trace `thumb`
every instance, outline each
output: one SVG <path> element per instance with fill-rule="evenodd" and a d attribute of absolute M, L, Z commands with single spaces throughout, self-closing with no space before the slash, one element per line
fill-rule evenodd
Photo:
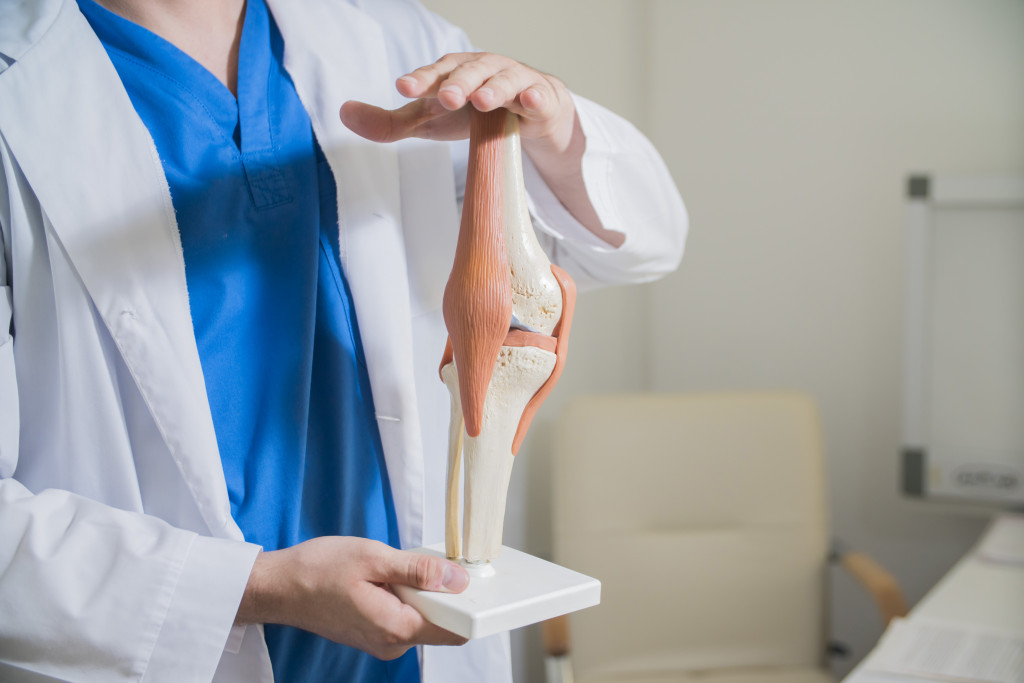
<path fill-rule="evenodd" d="M 351 100 L 344 103 L 339 112 L 341 122 L 356 134 L 374 142 L 388 143 L 412 137 L 434 140 L 450 141 L 468 138 L 469 126 L 469 110 L 465 107 L 457 112 L 449 112 L 434 98 L 415 100 L 393 110 L 384 109 L 367 103 Z"/>
<path fill-rule="evenodd" d="M 442 558 L 413 552 L 396 550 L 386 555 L 382 580 L 387 583 L 406 585 L 425 590 L 449 593 L 461 593 L 469 584 L 470 578 L 468 572 L 457 564 Z"/>
<path fill-rule="evenodd" d="M 339 113 L 342 123 L 358 135 L 375 142 L 392 142 L 403 137 L 400 133 L 396 134 L 393 123 L 394 116 L 392 112 L 363 102 L 350 100 L 343 104 Z"/>

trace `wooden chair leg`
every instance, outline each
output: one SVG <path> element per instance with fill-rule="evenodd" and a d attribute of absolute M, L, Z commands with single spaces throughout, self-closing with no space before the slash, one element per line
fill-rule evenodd
<path fill-rule="evenodd" d="M 563 615 L 546 621 L 542 623 L 546 676 L 547 683 L 573 683 L 573 676 L 570 655 L 570 632 L 568 615 Z"/>

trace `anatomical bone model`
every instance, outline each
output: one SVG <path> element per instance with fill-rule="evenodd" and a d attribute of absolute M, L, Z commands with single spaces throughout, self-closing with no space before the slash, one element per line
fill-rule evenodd
<path fill-rule="evenodd" d="M 446 554 L 453 559 L 461 557 L 470 565 L 485 564 L 499 555 L 506 497 L 513 461 L 537 408 L 556 383 L 564 363 L 575 298 L 575 286 L 569 275 L 549 262 L 536 239 L 527 209 L 517 116 L 501 108 L 488 114 L 472 110 L 469 165 L 465 200 L 453 268 L 444 293 L 443 312 L 450 339 L 439 372 L 451 395 L 446 522 Z M 460 541 L 459 512 L 460 463 L 465 458 L 464 538 Z"/>

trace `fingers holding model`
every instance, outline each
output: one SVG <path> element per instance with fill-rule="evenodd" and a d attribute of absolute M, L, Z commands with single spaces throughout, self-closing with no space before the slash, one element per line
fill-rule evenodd
<path fill-rule="evenodd" d="M 404 96 L 417 98 L 436 97 L 445 109 L 455 111 L 470 103 L 479 111 L 485 112 L 500 108 L 506 109 L 520 116 L 520 133 L 526 145 L 535 140 L 547 142 L 558 151 L 564 151 L 568 147 L 575 115 L 575 108 L 567 89 L 560 80 L 510 58 L 489 53 L 457 53 L 446 55 L 433 64 L 422 67 L 398 79 L 397 88 Z"/>
<path fill-rule="evenodd" d="M 569 92 L 560 80 L 507 57 L 488 53 L 452 53 L 444 56 L 435 63 L 421 67 L 397 79 L 396 87 L 403 96 L 416 99 L 403 107 L 390 111 L 359 102 L 348 102 L 341 108 L 341 118 L 348 127 L 367 138 L 381 142 L 391 142 L 409 137 L 443 140 L 463 139 L 469 136 L 470 121 L 468 103 L 479 111 L 487 112 L 502 107 L 520 116 L 524 149 L 532 155 L 535 148 L 543 153 L 560 154 L 568 150 L 574 133 L 575 107 Z"/>
<path fill-rule="evenodd" d="M 442 645 L 461 645 L 466 640 L 426 621 L 416 610 L 400 601 L 388 586 L 399 584 L 440 592 L 459 593 L 470 583 L 466 571 L 454 563 L 439 558 L 397 550 L 377 541 L 348 537 L 321 537 L 281 550 L 260 553 L 254 566 L 236 618 L 236 623 L 273 623 L 294 626 L 367 652 L 381 659 L 395 659 L 417 644 Z"/>
<path fill-rule="evenodd" d="M 341 122 L 360 136 L 378 142 L 393 142 L 411 137 L 448 141 L 469 138 L 471 111 L 488 112 L 503 107 L 518 116 L 522 148 L 556 197 L 583 226 L 614 248 L 624 244 L 624 235 L 603 225 L 589 198 L 583 176 L 582 161 L 587 144 L 571 94 L 561 80 L 509 58 L 489 53 L 451 53 L 431 64 L 419 68 L 397 79 L 396 87 L 403 96 L 417 99 L 395 110 L 388 110 L 358 101 L 347 101 L 340 110 Z"/>

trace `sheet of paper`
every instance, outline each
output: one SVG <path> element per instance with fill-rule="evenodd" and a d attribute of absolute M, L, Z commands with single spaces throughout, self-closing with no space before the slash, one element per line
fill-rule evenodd
<path fill-rule="evenodd" d="M 1024 566 L 1024 515 L 1012 515 L 1006 514 L 998 517 L 987 531 L 976 551 L 976 555 L 980 558 L 987 561 Z"/>
<path fill-rule="evenodd" d="M 925 680 L 982 683 L 1024 683 L 1024 634 L 989 630 L 941 621 L 916 619 L 912 620 L 894 620 L 875 649 L 864 663 L 864 670 L 917 676 Z"/>

